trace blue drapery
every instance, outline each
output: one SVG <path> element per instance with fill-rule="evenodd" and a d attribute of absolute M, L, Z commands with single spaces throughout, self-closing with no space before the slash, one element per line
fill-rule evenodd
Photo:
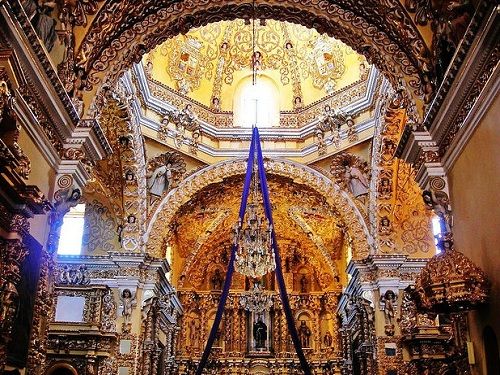
<path fill-rule="evenodd" d="M 257 162 L 264 207 L 265 215 L 272 227 L 272 250 L 274 251 L 276 264 L 276 276 L 277 280 L 289 331 L 303 371 L 305 375 L 311 375 L 310 369 L 302 349 L 289 302 L 281 266 L 281 260 L 274 230 L 271 206 L 260 141 L 260 136 L 256 126 L 253 130 L 242 197 L 239 213 L 240 224 L 244 222 L 244 217 L 250 188 L 254 158 L 257 157 Z M 196 375 L 201 375 L 207 363 L 220 324 L 227 299 L 234 271 L 234 264 L 237 248 L 237 244 L 232 244 L 230 258 L 221 296 L 215 318 L 200 362 L 196 371 Z"/>

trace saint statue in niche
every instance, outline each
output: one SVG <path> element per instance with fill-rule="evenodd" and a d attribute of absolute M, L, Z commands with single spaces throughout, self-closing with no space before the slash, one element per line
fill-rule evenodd
<path fill-rule="evenodd" d="M 298 331 L 300 341 L 303 348 L 309 348 L 310 346 L 310 341 L 311 331 L 309 327 L 307 325 L 305 320 L 301 320 L 300 326 Z"/>
<path fill-rule="evenodd" d="M 216 269 L 212 277 L 211 278 L 211 284 L 212 290 L 222 290 L 223 278 L 219 269 Z"/>
<path fill-rule="evenodd" d="M 369 184 L 367 179 L 360 169 L 355 166 L 346 166 L 345 178 L 348 183 L 349 189 L 355 197 L 368 194 L 368 190 Z"/>
<path fill-rule="evenodd" d="M 260 316 L 259 315 L 257 322 L 254 322 L 253 328 L 253 332 L 255 343 L 255 348 L 258 349 L 265 349 L 266 347 L 267 333 L 267 328 L 266 324 L 262 321 L 262 317 Z"/>
<path fill-rule="evenodd" d="M 132 292 L 128 289 L 124 289 L 120 297 L 123 307 L 122 311 L 122 315 L 124 318 L 124 324 L 129 324 L 131 320 L 132 311 L 136 304 L 136 302 L 135 297 L 132 296 Z"/>
<path fill-rule="evenodd" d="M 167 163 L 169 164 L 158 166 L 160 167 L 156 168 L 151 176 L 148 180 L 148 188 L 150 193 L 155 196 L 160 197 L 163 193 L 165 191 L 170 187 L 172 180 L 172 167 L 171 163 Z"/>
<path fill-rule="evenodd" d="M 333 339 L 331 333 L 328 331 L 327 331 L 324 336 L 323 341 L 325 347 L 331 347 L 333 342 Z"/>
<path fill-rule="evenodd" d="M 303 275 L 300 280 L 301 289 L 301 293 L 306 293 L 307 291 L 307 283 L 308 285 L 307 277 L 304 275 Z"/>
<path fill-rule="evenodd" d="M 391 290 L 387 290 L 383 296 L 382 297 L 382 301 L 384 304 L 384 312 L 385 322 L 388 326 L 394 324 L 395 313 L 395 309 L 394 306 L 396 302 L 396 297 L 395 293 Z"/>

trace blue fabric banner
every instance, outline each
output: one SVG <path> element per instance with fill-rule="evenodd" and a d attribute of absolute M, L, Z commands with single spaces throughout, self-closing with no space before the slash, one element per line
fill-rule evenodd
<path fill-rule="evenodd" d="M 263 159 L 258 129 L 254 126 L 252 136 L 242 197 L 239 214 L 239 225 L 243 224 L 250 188 L 254 158 L 257 157 L 257 162 L 265 213 L 267 219 L 272 227 L 272 249 L 274 252 L 276 264 L 276 276 L 277 280 L 289 331 L 303 371 L 305 375 L 311 375 L 311 371 L 304 355 L 289 302 L 281 266 L 281 260 L 277 244 L 272 217 L 272 212 Z M 208 360 L 220 324 L 227 299 L 234 271 L 234 263 L 238 244 L 232 244 L 231 253 L 225 280 L 215 319 L 212 327 L 200 362 L 196 371 L 196 375 L 202 375 L 203 370 Z"/>

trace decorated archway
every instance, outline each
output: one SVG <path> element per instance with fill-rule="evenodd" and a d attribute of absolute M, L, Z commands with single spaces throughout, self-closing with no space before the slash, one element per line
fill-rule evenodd
<path fill-rule="evenodd" d="M 268 159 L 265 164 L 267 174 L 290 178 L 297 183 L 306 185 L 322 196 L 328 204 L 336 209 L 347 234 L 352 242 L 353 258 L 360 259 L 371 254 L 372 238 L 362 214 L 356 205 L 351 194 L 342 189 L 327 177 L 315 170 L 303 165 L 282 159 Z M 180 208 L 202 189 L 210 185 L 229 177 L 243 175 L 246 169 L 245 159 L 234 159 L 209 166 L 195 173 L 180 183 L 178 187 L 170 191 L 162 200 L 150 218 L 144 240 L 149 254 L 154 256 L 165 257 L 164 239 L 173 218 Z"/>
<path fill-rule="evenodd" d="M 410 88 L 415 102 L 419 102 L 432 91 L 431 83 L 433 74 L 429 48 L 431 41 L 425 40 L 400 2 L 396 0 L 381 2 L 373 0 L 364 3 L 362 7 L 352 0 L 344 2 L 276 0 L 257 1 L 254 7 L 251 1 L 204 1 L 157 2 L 153 4 L 143 1 L 133 3 L 113 1 L 107 2 L 97 11 L 96 7 L 88 10 L 97 13 L 92 22 L 85 26 L 84 37 L 76 41 L 77 63 L 85 67 L 88 78 L 86 103 L 90 103 L 93 93 L 104 82 L 114 81 L 135 62 L 140 61 L 142 55 L 169 38 L 197 27 L 213 22 L 243 18 L 273 19 L 300 24 L 337 38 L 368 58 L 395 86 L 400 86 L 404 80 Z"/>

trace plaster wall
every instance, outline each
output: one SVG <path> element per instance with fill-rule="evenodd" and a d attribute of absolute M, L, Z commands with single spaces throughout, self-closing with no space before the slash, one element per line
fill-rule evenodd
<path fill-rule="evenodd" d="M 484 117 L 463 151 L 449 172 L 450 190 L 451 200 L 454 213 L 454 231 L 456 247 L 467 256 L 478 266 L 484 270 L 492 284 L 490 304 L 476 312 L 470 314 L 470 321 L 471 341 L 473 342 L 477 365 L 473 366 L 473 374 L 486 374 L 483 341 L 483 330 L 488 324 L 492 327 L 498 339 L 500 338 L 500 321 L 497 316 L 500 309 L 500 264 L 499 253 L 500 233 L 499 229 L 500 217 L 500 154 L 499 150 L 500 140 L 500 133 L 498 122 L 500 115 L 500 96 L 498 96 Z"/>
<path fill-rule="evenodd" d="M 27 133 L 24 128 L 21 127 L 18 143 L 23 151 L 31 161 L 32 170 L 27 181 L 27 185 L 35 185 L 40 189 L 47 199 L 51 198 L 53 193 L 53 189 L 52 185 L 55 180 L 55 173 L 54 171 L 36 145 Z M 30 234 L 40 243 L 44 245 L 48 234 L 48 224 L 47 226 L 48 215 L 35 215 L 30 221 L 31 225 Z"/>

